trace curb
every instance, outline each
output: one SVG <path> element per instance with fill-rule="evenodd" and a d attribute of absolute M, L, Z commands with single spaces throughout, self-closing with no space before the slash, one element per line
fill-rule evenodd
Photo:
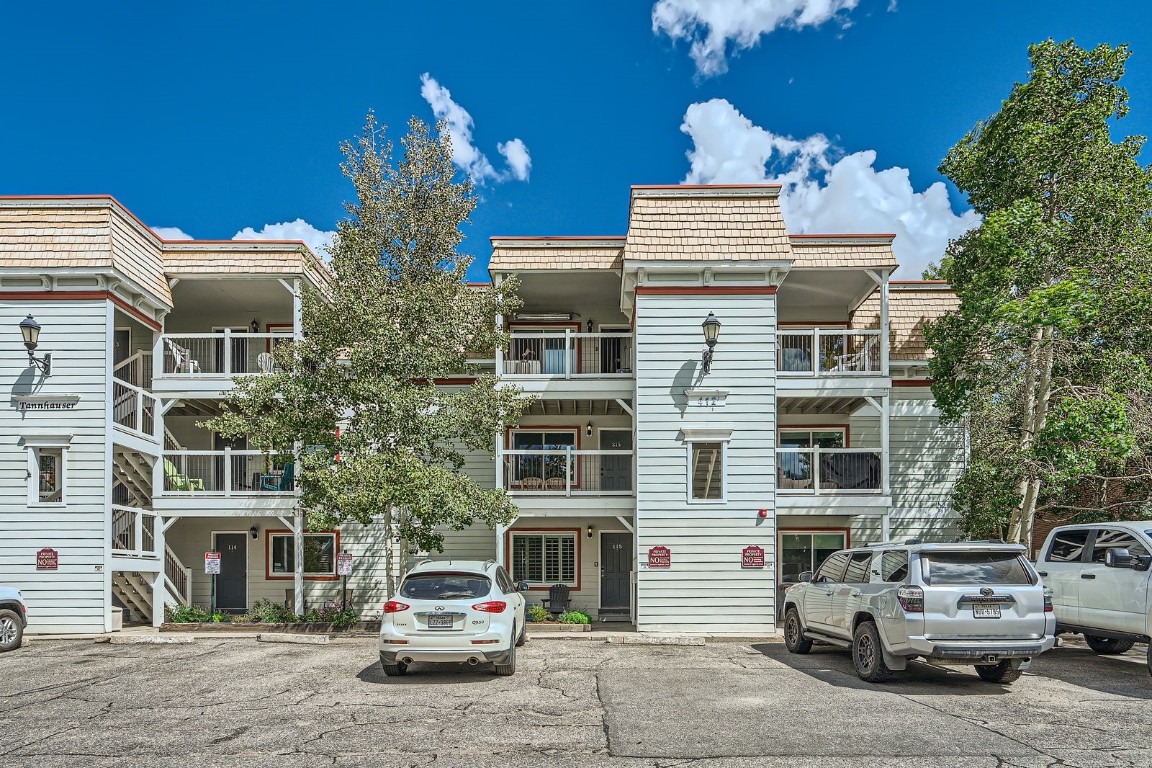
<path fill-rule="evenodd" d="M 704 646 L 706 642 L 705 636 L 659 636 L 643 634 L 630 635 L 622 634 L 604 638 L 608 644 L 660 645 L 689 646 Z"/>
<path fill-rule="evenodd" d="M 256 642 L 316 645 L 326 645 L 331 641 L 327 634 L 317 635 L 273 633 L 261 633 L 256 635 Z"/>
<path fill-rule="evenodd" d="M 113 645 L 157 645 L 190 644 L 194 642 L 195 638 L 191 636 L 128 635 L 113 635 L 96 638 L 96 642 L 106 642 Z"/>

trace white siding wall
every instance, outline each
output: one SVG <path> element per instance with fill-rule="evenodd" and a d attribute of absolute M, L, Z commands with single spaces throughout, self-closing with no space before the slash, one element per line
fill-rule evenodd
<path fill-rule="evenodd" d="M 941 426 L 935 410 L 930 390 L 926 388 L 901 388 L 894 390 L 893 415 L 891 426 L 892 509 L 891 534 L 896 539 L 911 537 L 932 541 L 951 541 L 961 536 L 958 518 L 951 508 L 951 492 L 965 465 L 963 429 L 956 425 Z"/>
<path fill-rule="evenodd" d="M 110 576 L 106 543 L 108 474 L 106 385 L 111 308 L 108 301 L 5 301 L 0 293 L 0 327 L 8 340 L 0 357 L 0 381 L 9 395 L 78 395 L 80 399 L 74 410 L 19 412 L 11 400 L 0 411 L 0 492 L 3 496 L 0 527 L 0 583 L 22 589 L 28 603 L 29 633 L 103 632 L 109 619 Z M 21 441 L 24 436 L 73 436 L 65 458 L 66 507 L 28 506 L 28 454 Z M 17 324 L 30 312 L 42 327 L 38 356 L 51 351 L 53 374 L 42 382 L 38 372 L 27 366 L 27 358 L 15 334 Z M 59 551 L 59 570 L 36 571 L 36 552 L 46 546 Z"/>
<path fill-rule="evenodd" d="M 775 550 L 773 455 L 775 442 L 774 295 L 669 296 L 640 294 L 636 306 L 638 366 L 636 413 L 638 480 L 637 510 L 638 556 L 638 626 L 641 630 L 755 633 L 774 631 L 774 569 L 741 570 L 741 550 L 748 545 L 762 546 L 773 567 Z M 732 429 L 727 471 L 727 504 L 692 504 L 687 501 L 687 454 L 681 428 Z M 702 338 L 700 324 L 711 310 L 723 324 L 711 374 L 700 377 Z M 730 390 L 725 406 L 712 408 L 689 406 L 683 390 L 695 386 Z M 646 569 L 647 549 L 659 545 L 671 548 L 671 569 Z M 758 509 L 769 509 L 768 518 L 758 518 Z"/>

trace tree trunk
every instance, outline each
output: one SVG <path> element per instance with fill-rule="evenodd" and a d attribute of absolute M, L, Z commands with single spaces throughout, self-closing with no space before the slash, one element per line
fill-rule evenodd
<path fill-rule="evenodd" d="M 1044 428 L 1051 395 L 1051 380 L 1054 355 L 1052 327 L 1042 326 L 1035 331 L 1029 351 L 1029 369 L 1025 377 L 1025 401 L 1022 416 L 1021 454 L 1026 454 L 1034 447 L 1037 434 Z M 1026 469 L 1017 485 L 1021 501 L 1010 517 L 1009 526 L 1009 542 L 1023 544 L 1030 549 L 1037 502 L 1042 488 L 1042 481 Z"/>

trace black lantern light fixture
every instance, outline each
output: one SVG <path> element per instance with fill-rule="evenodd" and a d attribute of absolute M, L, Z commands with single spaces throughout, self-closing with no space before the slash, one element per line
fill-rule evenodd
<path fill-rule="evenodd" d="M 591 421 L 589 421 L 586 426 L 586 431 L 585 433 L 587 437 L 591 437 L 593 432 L 593 425 Z"/>
<path fill-rule="evenodd" d="M 41 327 L 30 314 L 19 324 L 25 346 L 27 350 L 30 363 L 36 367 L 45 377 L 51 374 L 51 353 L 46 353 L 40 359 L 33 355 L 38 346 L 38 339 Z"/>
<path fill-rule="evenodd" d="M 254 317 L 250 324 L 251 333 L 255 334 L 260 332 L 260 325 L 257 319 Z"/>
<path fill-rule="evenodd" d="M 594 322 L 590 317 L 586 322 L 587 333 L 592 333 L 594 329 Z"/>
<path fill-rule="evenodd" d="M 595 529 L 593 525 L 588 525 L 586 530 L 586 534 L 589 539 L 593 538 Z"/>
<path fill-rule="evenodd" d="M 256 526 L 252 526 L 249 530 L 250 535 L 252 539 L 257 539 L 259 536 L 259 531 Z"/>
<path fill-rule="evenodd" d="M 702 324 L 702 330 L 707 348 L 703 355 L 703 373 L 708 375 L 712 363 L 714 347 L 716 346 L 721 325 L 720 322 L 711 311 L 705 320 Z"/>

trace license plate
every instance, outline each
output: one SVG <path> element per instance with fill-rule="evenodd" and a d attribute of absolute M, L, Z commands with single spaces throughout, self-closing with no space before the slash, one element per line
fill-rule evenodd
<path fill-rule="evenodd" d="M 989 605 L 973 604 L 973 618 L 988 618 L 997 619 L 1001 618 L 1001 607 L 997 604 L 987 604 Z"/>
<path fill-rule="evenodd" d="M 427 626 L 430 628 L 451 628 L 453 625 L 453 617 L 450 616 L 431 615 L 427 617 Z"/>

